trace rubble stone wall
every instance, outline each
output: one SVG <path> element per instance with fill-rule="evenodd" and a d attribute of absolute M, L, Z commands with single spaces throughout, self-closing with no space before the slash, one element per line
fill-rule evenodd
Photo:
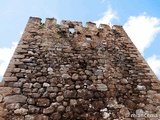
<path fill-rule="evenodd" d="M 9 64 L 2 81 L 0 84 L 0 120 L 77 120 L 121 120 L 144 119 L 148 120 L 152 119 L 156 120 L 160 119 L 160 83 L 157 78 L 130 39 L 125 32 L 122 26 L 114 25 L 111 29 L 108 25 L 102 24 L 97 28 L 95 23 L 87 22 L 85 27 L 83 27 L 81 22 L 62 20 L 60 24 L 56 24 L 56 19 L 52 18 L 47 18 L 45 23 L 41 23 L 41 18 L 30 17 L 20 41 Z M 152 117 L 148 115 L 154 115 Z"/>

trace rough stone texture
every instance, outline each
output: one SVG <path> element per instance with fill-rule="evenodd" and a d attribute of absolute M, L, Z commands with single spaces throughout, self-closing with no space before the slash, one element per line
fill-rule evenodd
<path fill-rule="evenodd" d="M 45 106 L 43 107 L 49 106 L 50 102 L 49 103 L 49 99 L 45 98 L 39 98 L 37 101 L 37 106 Z"/>
<path fill-rule="evenodd" d="M 27 98 L 26 96 L 22 95 L 12 95 L 4 97 L 4 103 L 25 103 Z"/>
<path fill-rule="evenodd" d="M 89 22 L 86 23 L 86 27 L 83 27 L 81 22 L 63 20 L 60 24 L 56 24 L 56 19 L 52 18 L 47 18 L 44 24 L 42 23 L 40 18 L 31 17 L 28 22 L 24 32 L 7 69 L 2 82 L 0 84 L 0 120 L 72 120 L 78 119 L 83 120 L 130 120 L 134 119 L 139 120 L 158 120 L 160 115 L 160 83 L 155 75 L 140 54 L 121 26 L 115 25 L 111 28 L 107 25 L 101 24 L 99 28 L 96 27 L 95 23 Z M 70 32 L 69 28 L 73 28 L 74 32 Z M 155 115 L 151 119 L 150 115 Z M 141 118 L 137 117 L 141 114 Z"/>
<path fill-rule="evenodd" d="M 5 97 L 6 96 L 12 93 L 12 88 L 10 87 L 0 87 L 0 94 Z"/>

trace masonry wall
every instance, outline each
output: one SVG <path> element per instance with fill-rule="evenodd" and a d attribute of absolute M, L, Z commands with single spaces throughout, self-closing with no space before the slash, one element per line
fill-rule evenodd
<path fill-rule="evenodd" d="M 89 22 L 86 23 L 86 27 L 83 27 L 81 22 L 63 20 L 60 25 L 56 23 L 56 19 L 52 18 L 47 18 L 45 23 L 41 23 L 41 18 L 30 17 L 24 32 L 12 58 L 1 83 L 0 84 L 0 120 L 66 120 L 70 119 L 105 120 L 127 120 L 138 119 L 140 115 L 144 119 L 152 119 L 156 120 L 160 119 L 160 83 L 155 75 L 142 57 L 121 26 L 115 25 L 111 28 L 107 25 L 101 24 L 99 28 L 96 27 L 95 23 Z M 152 116 L 144 116 L 147 114 Z"/>

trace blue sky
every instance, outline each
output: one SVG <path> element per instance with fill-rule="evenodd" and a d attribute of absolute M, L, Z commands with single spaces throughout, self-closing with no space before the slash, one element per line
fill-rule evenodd
<path fill-rule="evenodd" d="M 123 26 L 129 36 L 150 66 L 160 80 L 160 46 L 159 48 L 160 42 L 160 13 L 159 15 L 160 7 L 160 0 L 117 0 L 1 0 L 0 3 L 0 63 L 0 82 L 10 59 L 19 40 L 27 22 L 30 16 L 34 16 L 42 18 L 43 23 L 47 17 L 56 17 L 58 24 L 62 20 L 66 19 L 69 20 L 73 20 L 82 21 L 84 26 L 87 21 L 92 21 L 98 24 L 101 23 L 109 24 L 111 26 L 114 24 L 119 24 Z"/>

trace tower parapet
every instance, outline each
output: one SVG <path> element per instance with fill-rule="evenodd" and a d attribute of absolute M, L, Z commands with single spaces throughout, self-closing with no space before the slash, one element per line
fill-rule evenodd
<path fill-rule="evenodd" d="M 47 18 L 43 24 L 40 18 L 34 17 L 30 17 L 20 41 L 4 75 L 3 80 L 0 84 L 0 120 L 49 120 L 72 119 L 91 119 L 95 120 L 118 119 L 125 119 L 130 120 L 139 118 L 139 116 L 149 120 L 151 116 L 158 120 L 160 112 L 159 108 L 160 104 L 160 83 L 157 78 L 141 55 L 124 30 L 122 26 L 114 25 L 111 29 L 109 25 L 102 24 L 97 28 L 95 23 L 87 22 L 85 27 L 82 26 L 82 22 L 74 21 L 62 20 L 60 24 L 57 24 L 57 20 L 54 18 Z"/>

